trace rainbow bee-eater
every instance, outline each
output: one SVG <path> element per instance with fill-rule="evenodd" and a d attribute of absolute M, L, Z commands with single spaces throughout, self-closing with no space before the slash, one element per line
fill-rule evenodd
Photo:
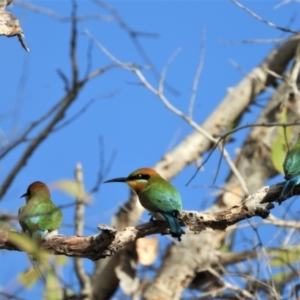
<path fill-rule="evenodd" d="M 164 220 L 168 223 L 172 237 L 177 237 L 180 242 L 181 238 L 181 235 L 186 233 L 182 229 L 177 218 L 182 211 L 182 201 L 179 192 L 167 181 L 163 178 L 154 170 L 150 168 L 141 168 L 131 173 L 128 177 L 116 178 L 106 181 L 103 183 L 116 182 L 125 182 L 133 190 L 137 193 L 141 205 L 149 211 L 152 216 L 150 220 L 153 220 L 152 217 L 159 220 Z"/>
<path fill-rule="evenodd" d="M 300 134 L 297 141 L 287 152 L 283 165 L 283 168 L 285 175 L 286 182 L 282 190 L 278 200 L 279 204 L 284 200 L 292 196 L 293 194 L 294 189 L 296 185 L 300 184 Z"/>
<path fill-rule="evenodd" d="M 37 181 L 29 185 L 26 193 L 21 196 L 26 198 L 26 204 L 20 208 L 18 214 L 19 218 L 19 222 L 21 226 L 22 230 L 39 243 L 43 240 L 49 239 L 58 234 L 57 229 L 61 226 L 62 220 L 62 212 L 55 205 L 50 198 L 50 192 L 48 187 L 44 183 Z"/>

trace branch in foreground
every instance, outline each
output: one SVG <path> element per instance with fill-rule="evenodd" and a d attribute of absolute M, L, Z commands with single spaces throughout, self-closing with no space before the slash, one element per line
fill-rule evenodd
<path fill-rule="evenodd" d="M 153 234 L 168 234 L 169 230 L 165 221 L 153 221 L 133 227 L 128 227 L 121 231 L 117 231 L 115 228 L 105 225 L 99 225 L 98 228 L 102 231 L 100 234 L 92 236 L 73 236 L 69 237 L 61 236 L 57 236 L 44 242 L 41 247 L 52 254 L 86 258 L 96 260 L 110 256 L 118 252 L 121 248 L 138 239 Z M 234 224 L 242 220 L 256 216 L 264 218 L 268 217 L 270 210 L 275 207 L 271 202 L 276 201 L 284 183 L 280 183 L 269 187 L 266 186 L 249 196 L 239 204 L 221 212 L 215 213 L 201 213 L 194 211 L 184 211 L 180 217 L 181 223 L 185 225 L 190 231 L 196 234 L 208 228 L 216 230 L 224 230 L 229 226 Z M 9 231 L 0 230 L 0 249 L 13 250 L 22 251 L 9 241 L 11 235 L 19 235 L 20 233 Z M 300 188 L 296 191 L 300 191 Z"/>

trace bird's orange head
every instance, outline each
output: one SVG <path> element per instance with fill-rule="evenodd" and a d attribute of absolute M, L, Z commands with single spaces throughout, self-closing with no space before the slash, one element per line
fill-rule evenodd
<path fill-rule="evenodd" d="M 160 176 L 154 169 L 148 168 L 141 168 L 131 173 L 128 177 L 124 177 L 116 178 L 109 180 L 108 180 L 103 183 L 116 182 L 124 182 L 127 184 L 138 194 L 145 188 L 146 188 L 148 184 L 151 180 L 156 178 L 160 178 Z"/>
<path fill-rule="evenodd" d="M 24 197 L 26 197 L 26 203 L 30 198 L 30 197 L 36 194 L 41 193 L 46 196 L 50 197 L 50 191 L 46 184 L 43 184 L 45 183 L 38 181 L 36 181 L 32 183 L 28 186 L 26 193 L 21 196 L 21 198 Z"/>

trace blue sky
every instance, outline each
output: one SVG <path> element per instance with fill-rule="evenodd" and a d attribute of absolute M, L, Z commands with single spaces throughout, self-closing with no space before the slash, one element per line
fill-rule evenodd
<path fill-rule="evenodd" d="M 31 182 L 39 179 L 53 187 L 53 183 L 62 179 L 72 179 L 76 162 L 82 162 L 86 189 L 92 188 L 95 183 L 99 166 L 99 137 L 103 138 L 106 164 L 115 150 L 117 154 L 107 179 L 127 175 L 138 167 L 153 166 L 171 149 L 181 142 L 185 136 L 194 130 L 164 107 L 160 100 L 143 87 L 139 86 L 133 74 L 119 68 L 115 68 L 88 83 L 67 114 L 67 118 L 72 117 L 91 99 L 99 97 L 90 109 L 68 126 L 51 135 L 37 150 L 16 178 L 2 200 L 1 211 L 17 214 L 18 207 L 23 204 L 23 199 L 19 199 Z M 157 37 L 140 37 L 138 40 L 159 73 L 173 53 L 181 46 L 180 52 L 169 67 L 166 80 L 168 84 L 178 91 L 177 95 L 166 89 L 166 95 L 172 104 L 187 113 L 195 74 L 199 62 L 203 28 L 205 28 L 205 56 L 194 111 L 194 118 L 200 124 L 205 120 L 227 93 L 227 89 L 237 84 L 244 74 L 234 66 L 234 61 L 247 73 L 260 62 L 275 45 L 270 43 L 232 44 L 227 42 L 257 39 L 271 39 L 287 36 L 258 21 L 229 1 L 109 1 L 123 19 L 133 30 L 157 34 Z M 70 74 L 69 43 L 70 39 L 70 23 L 56 20 L 46 15 L 34 12 L 16 4 L 9 9 L 19 18 L 26 37 L 25 41 L 31 51 L 27 53 L 21 48 L 16 38 L 1 37 L 1 51 L 0 64 L 3 76 L 0 85 L 1 94 L 0 129 L 9 141 L 27 127 L 34 119 L 45 112 L 64 95 L 64 84 L 56 71 L 61 70 L 68 78 Z M 114 21 L 86 20 L 79 24 L 78 57 L 80 76 L 84 76 L 88 62 L 87 56 L 90 40 L 83 32 L 87 28 L 115 57 L 124 62 L 133 62 L 139 65 L 146 65 L 127 33 Z M 184 210 L 207 209 L 214 200 L 213 190 L 207 188 L 213 181 L 219 155 L 215 155 L 189 187 L 184 186 L 195 170 L 195 165 L 189 166 L 174 179 L 173 183 L 182 195 Z M 86 229 L 85 234 L 97 233 L 96 224 L 109 223 L 111 218 L 128 196 L 128 188 L 124 185 L 102 185 L 91 204 L 86 210 L 86 226 L 95 230 Z M 280 1 L 243 1 L 242 3 L 264 18 L 280 26 L 287 26 L 292 18 L 296 18 L 291 28 L 297 29 L 299 18 L 294 12 L 300 7 L 296 2 L 274 9 Z M 11 293 L 16 285 L 16 277 L 22 264 L 26 269 L 25 254 L 1 251 L 0 255 L 1 265 L 0 286 L 12 286 Z M 71 1 L 29 1 L 34 5 L 49 9 L 64 17 L 70 16 Z M 13 151 L 0 162 L 0 181 L 2 182 L 25 149 L 21 146 Z M 78 15 L 100 14 L 109 17 L 109 13 L 91 1 L 78 1 Z M 92 71 L 112 62 L 93 44 L 92 51 Z M 64 209 L 64 225 L 60 231 L 68 236 L 74 233 L 67 225 L 73 224 L 74 208 Z M 74 200 L 54 188 L 52 198 L 59 206 Z M 236 142 L 227 147 L 232 156 L 246 136 L 246 130 L 236 135 Z M 228 170 L 224 162 L 216 184 L 223 184 Z M 152 85 L 157 86 L 157 79 L 149 69 L 143 72 Z M 243 122 L 250 122 L 256 119 L 259 109 L 253 108 Z M 40 296 L 40 289 L 19 294 L 28 299 L 33 292 Z M 64 275 L 69 277 L 70 269 L 66 268 Z M 114 92 L 114 97 L 104 97 Z"/>

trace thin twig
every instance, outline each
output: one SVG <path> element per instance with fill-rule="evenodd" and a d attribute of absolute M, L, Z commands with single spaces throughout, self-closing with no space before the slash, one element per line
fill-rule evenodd
<path fill-rule="evenodd" d="M 32 11 L 38 13 L 45 15 L 62 22 L 69 22 L 74 20 L 79 21 L 95 20 L 99 20 L 109 22 L 113 21 L 113 18 L 109 16 L 98 14 L 94 14 L 77 16 L 73 16 L 67 17 L 60 15 L 56 12 L 50 9 L 32 4 L 24 1 L 14 0 L 14 2 L 13 3 L 19 6 Z"/>
<path fill-rule="evenodd" d="M 249 44 L 264 44 L 271 43 L 276 44 L 281 43 L 287 40 L 287 38 L 275 38 L 273 39 L 247 39 L 239 41 L 221 40 L 218 41 L 218 43 L 228 45 L 232 45 Z"/>
<path fill-rule="evenodd" d="M 85 207 L 84 202 L 84 197 L 85 193 L 84 190 L 83 173 L 81 164 L 77 162 L 75 173 L 75 179 L 78 186 L 78 194 L 76 198 L 75 222 L 75 232 L 76 236 L 83 236 L 84 218 L 84 211 Z M 91 293 L 92 289 L 90 277 L 88 275 L 85 270 L 82 258 L 76 257 L 74 260 L 74 268 L 79 281 L 81 287 L 80 291 L 80 295 L 81 299 L 87 299 L 85 300 L 91 299 Z"/>
<path fill-rule="evenodd" d="M 26 141 L 28 136 L 33 129 L 34 129 L 44 121 L 55 112 L 62 103 L 64 101 L 64 97 L 63 99 L 57 102 L 52 108 L 39 118 L 31 123 L 29 126 L 19 138 L 12 142 L 3 149 L 0 154 L 0 159 L 3 159 L 6 154 L 7 154 L 21 143 Z"/>
<path fill-rule="evenodd" d="M 105 166 L 104 143 L 102 136 L 101 138 L 100 136 L 99 141 L 100 154 L 99 169 L 97 179 L 97 180 L 94 186 L 89 192 L 91 194 L 96 193 L 99 189 L 103 181 L 103 180 L 109 172 L 114 161 L 116 157 L 117 152 L 115 151 L 112 153 L 107 164 L 107 166 Z"/>
<path fill-rule="evenodd" d="M 53 129 L 52 132 L 54 132 L 58 131 L 67 126 L 76 120 L 89 109 L 89 107 L 97 101 L 101 99 L 110 98 L 117 94 L 118 92 L 117 90 L 107 95 L 100 96 L 96 98 L 94 98 L 87 102 L 80 110 L 67 120 L 63 123 Z"/>
<path fill-rule="evenodd" d="M 263 256 L 266 264 L 267 265 L 267 269 L 269 273 L 270 277 L 270 290 L 272 293 L 272 297 L 274 297 L 274 299 L 278 299 L 279 300 L 279 296 L 276 290 L 274 279 L 272 275 L 272 271 L 268 257 L 266 250 L 263 244 L 260 236 L 256 227 L 254 226 L 252 226 L 251 222 L 248 220 L 247 220 L 250 225 L 252 228 L 258 239 L 260 247 L 261 247 Z"/>
<path fill-rule="evenodd" d="M 271 22 L 264 19 L 252 11 L 247 7 L 241 4 L 235 0 L 230 0 L 239 7 L 246 11 L 247 12 L 251 15 L 256 19 L 264 23 L 273 28 L 281 30 L 281 31 L 291 33 L 296 34 L 299 32 L 290 29 L 279 26 Z"/>
<path fill-rule="evenodd" d="M 78 67 L 76 53 L 77 47 L 77 22 L 74 18 L 75 15 L 76 17 L 77 9 L 77 5 L 76 1 L 73 0 L 72 3 L 72 24 L 71 35 L 70 50 L 70 54 L 72 70 L 72 81 L 73 87 L 75 87 L 78 81 Z"/>
<path fill-rule="evenodd" d="M 1 295 L 6 298 L 2 298 L 4 299 L 19 300 L 27 300 L 24 298 L 22 298 L 12 294 L 4 292 L 5 291 L 0 291 L 0 295 Z"/>
<path fill-rule="evenodd" d="M 200 75 L 201 75 L 204 63 L 205 49 L 206 29 L 205 25 L 204 27 L 203 25 L 202 32 L 201 41 L 200 54 L 200 58 L 197 70 L 194 78 L 192 92 L 191 96 L 190 101 L 188 112 L 188 116 L 191 118 L 193 117 L 193 113 L 194 105 L 197 93 Z"/>
<path fill-rule="evenodd" d="M 182 47 L 178 47 L 173 54 L 172 54 L 163 68 L 161 74 L 159 81 L 159 88 L 158 90 L 162 95 L 164 86 L 165 81 L 166 73 L 169 66 L 180 52 L 182 49 Z"/>
<path fill-rule="evenodd" d="M 275 9 L 277 9 L 291 2 L 291 0 L 283 0 L 282 2 L 275 5 L 274 8 Z"/>
<path fill-rule="evenodd" d="M 244 129 L 255 127 L 281 127 L 285 128 L 287 127 L 300 125 L 300 121 L 294 121 L 296 122 L 284 123 L 280 123 L 276 122 L 272 123 L 267 123 L 249 124 L 243 125 L 229 131 L 224 134 L 220 135 L 214 134 L 213 136 L 217 138 L 220 138 L 220 140 L 225 139 L 226 139 L 226 137 L 233 134 L 234 133 Z"/>

